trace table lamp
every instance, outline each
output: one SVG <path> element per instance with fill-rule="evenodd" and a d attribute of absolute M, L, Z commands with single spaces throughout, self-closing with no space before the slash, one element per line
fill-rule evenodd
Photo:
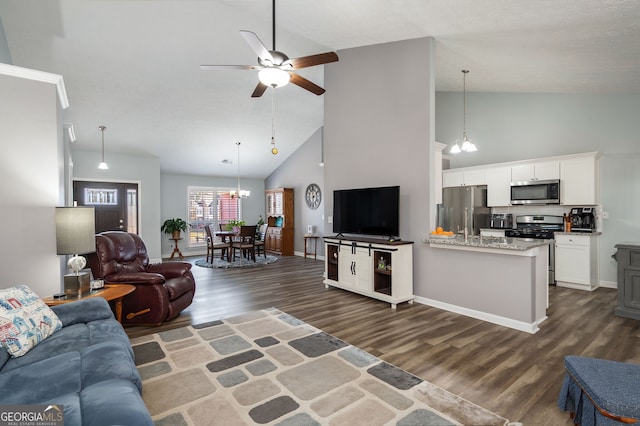
<path fill-rule="evenodd" d="M 76 296 L 90 292 L 90 275 L 85 272 L 80 272 L 86 265 L 86 259 L 78 254 L 95 253 L 95 215 L 93 207 L 56 207 L 56 238 L 58 255 L 73 255 L 66 263 L 73 273 L 64 275 L 64 292 L 69 296 Z"/>

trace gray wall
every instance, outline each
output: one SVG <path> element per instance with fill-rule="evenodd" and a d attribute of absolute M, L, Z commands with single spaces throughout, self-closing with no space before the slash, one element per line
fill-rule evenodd
<path fill-rule="evenodd" d="M 637 117 L 640 106 L 640 95 L 570 94 L 543 94 L 471 93 L 467 92 L 467 132 L 480 149 L 477 153 L 463 154 L 452 157 L 451 168 L 593 151 L 601 151 L 599 187 L 601 204 L 604 210 L 609 212 L 610 218 L 603 220 L 600 241 L 600 281 L 616 282 L 616 263 L 609 257 L 615 251 L 614 244 L 625 241 L 640 241 L 640 180 L 640 121 Z M 462 134 L 462 93 L 438 92 L 436 96 L 436 141 L 450 145 Z M 471 86 L 471 76 L 466 82 Z"/>
<path fill-rule="evenodd" d="M 322 147 L 323 129 L 319 129 L 277 169 L 265 180 L 265 189 L 273 189 L 285 187 L 294 189 L 294 224 L 295 228 L 294 235 L 294 251 L 299 254 L 304 252 L 304 241 L 303 236 L 307 231 L 308 225 L 312 225 L 316 235 L 326 235 L 323 215 L 326 198 L 333 193 L 326 193 L 324 185 L 324 169 L 318 165 L 322 157 Z M 322 194 L 321 205 L 317 210 L 311 210 L 305 203 L 305 190 L 310 183 L 315 183 L 321 188 Z M 324 246 L 318 242 L 318 256 L 324 256 Z M 327 231 L 331 232 L 331 225 Z M 312 253 L 313 248 L 309 247 Z"/>
<path fill-rule="evenodd" d="M 188 186 L 213 187 L 236 189 L 238 184 L 237 177 L 233 178 L 223 177 L 162 173 L 161 178 L 162 197 L 161 208 L 161 224 L 166 219 L 178 217 L 187 220 L 187 190 Z M 241 189 L 251 191 L 251 195 L 247 198 L 241 200 L 242 218 L 248 225 L 257 223 L 259 216 L 265 217 L 265 208 L 264 181 L 260 179 L 249 179 L 241 177 L 240 185 Z M 189 247 L 185 241 L 179 246 L 183 255 L 198 255 L 206 253 L 206 247 Z M 172 253 L 172 243 L 166 234 L 160 234 L 160 224 L 157 229 L 158 235 L 162 235 L 162 252 L 164 258 Z"/>
<path fill-rule="evenodd" d="M 0 63 L 12 64 L 12 60 L 10 52 L 8 46 L 2 23 L 2 20 L 0 16 Z"/>
<path fill-rule="evenodd" d="M 131 182 L 139 184 L 139 198 L 140 222 L 139 234 L 144 242 L 151 259 L 161 259 L 161 235 L 160 230 L 161 222 L 160 217 L 161 200 L 165 195 L 161 194 L 160 177 L 160 162 L 157 157 L 116 154 L 109 152 L 107 140 L 105 158 L 110 170 L 99 170 L 97 167 L 100 161 L 100 153 L 96 151 L 79 150 L 72 147 L 73 169 L 73 178 L 77 180 L 123 182 Z M 100 135 L 96 134 L 96 139 Z"/>
<path fill-rule="evenodd" d="M 0 289 L 19 284 L 29 285 L 38 295 L 45 296 L 60 291 L 62 274 L 61 257 L 56 254 L 55 207 L 64 205 L 63 186 L 63 146 L 61 113 L 55 85 L 0 74 L 0 127 L 2 135 L 3 154 L 0 158 L 0 217 L 7 226 L 3 230 L 3 242 L 0 246 L 0 255 L 5 265 L 0 273 Z"/>
<path fill-rule="evenodd" d="M 433 41 L 430 37 L 385 44 L 349 49 L 338 52 L 341 61 L 325 67 L 325 125 L 324 130 L 325 168 L 325 228 L 328 232 L 333 226 L 326 221 L 332 214 L 333 205 L 332 194 L 335 189 L 400 185 L 400 238 L 415 241 L 413 250 L 414 270 L 414 292 L 423 296 L 428 285 L 428 270 L 427 245 L 420 242 L 428 233 L 430 215 L 429 194 L 431 148 L 434 137 L 433 114 L 434 87 L 433 82 Z M 388 64 L 402 64 L 402 66 L 388 66 Z"/>

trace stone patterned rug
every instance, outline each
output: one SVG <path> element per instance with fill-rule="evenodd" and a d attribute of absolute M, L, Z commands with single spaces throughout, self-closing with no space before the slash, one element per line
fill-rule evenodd
<path fill-rule="evenodd" d="M 256 261 L 255 261 L 238 256 L 235 261 L 229 262 L 218 257 L 215 257 L 212 262 L 208 262 L 204 259 L 199 259 L 194 262 L 197 266 L 212 268 L 232 268 L 255 267 L 273 263 L 277 261 L 278 257 L 271 255 L 264 256 L 262 255 L 256 255 Z"/>
<path fill-rule="evenodd" d="M 132 339 L 137 365 L 143 380 L 143 398 L 156 424 L 160 426 L 201 425 L 350 425 L 509 425 L 508 420 L 406 372 L 276 309 L 272 308 L 196 326 L 190 326 Z"/>

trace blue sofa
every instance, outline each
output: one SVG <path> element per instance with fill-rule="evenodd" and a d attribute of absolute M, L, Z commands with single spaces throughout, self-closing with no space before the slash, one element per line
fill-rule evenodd
<path fill-rule="evenodd" d="M 63 328 L 47 338 L 21 357 L 13 358 L 0 346 L 0 404 L 48 404 L 63 405 L 65 425 L 154 425 L 141 396 L 141 380 L 135 365 L 133 352 L 129 340 L 120 323 L 116 321 L 108 304 L 103 298 L 98 297 L 60 305 L 51 308 L 63 323 Z"/>

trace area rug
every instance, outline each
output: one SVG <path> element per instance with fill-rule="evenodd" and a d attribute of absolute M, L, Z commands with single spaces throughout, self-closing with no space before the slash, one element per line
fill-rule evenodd
<path fill-rule="evenodd" d="M 208 262 L 204 259 L 199 259 L 194 262 L 197 266 L 212 268 L 232 268 L 255 267 L 270 264 L 275 262 L 279 259 L 276 256 L 268 255 L 266 257 L 262 256 L 256 256 L 256 261 L 255 261 L 241 257 L 237 257 L 235 261 L 229 262 L 218 257 L 214 258 L 212 262 Z"/>
<path fill-rule="evenodd" d="M 197 326 L 189 326 L 133 339 L 132 343 L 139 371 L 143 380 L 143 398 L 157 426 L 200 425 L 240 425 L 261 424 L 286 426 L 305 425 L 509 425 L 506 419 L 406 372 L 276 309 L 271 308 Z"/>

